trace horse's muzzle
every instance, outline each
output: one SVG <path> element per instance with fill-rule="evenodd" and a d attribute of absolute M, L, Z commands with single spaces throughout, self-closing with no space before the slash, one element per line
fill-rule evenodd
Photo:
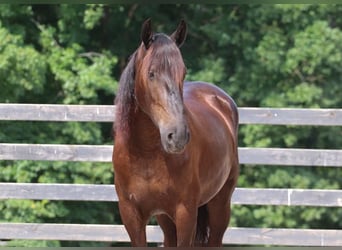
<path fill-rule="evenodd" d="M 160 131 L 162 145 L 165 151 L 168 153 L 174 154 L 181 153 L 184 151 L 185 147 L 189 141 L 190 137 L 190 134 L 189 129 L 187 124 L 182 123 L 168 128 L 161 128 Z"/>

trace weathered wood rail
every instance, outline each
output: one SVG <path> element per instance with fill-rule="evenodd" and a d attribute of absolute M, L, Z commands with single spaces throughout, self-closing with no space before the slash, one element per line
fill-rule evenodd
<path fill-rule="evenodd" d="M 113 146 L 95 145 L 76 145 L 32 144 L 18 144 L 0 143 L 0 160 L 35 160 L 58 161 L 71 161 L 104 162 L 111 162 L 111 157 Z M 302 149 L 265 148 L 239 148 L 239 158 L 240 164 L 271 165 L 287 165 L 292 166 L 296 165 L 301 166 L 319 166 L 342 167 L 342 159 L 341 150 Z"/>
<path fill-rule="evenodd" d="M 76 184 L 38 184 L 16 183 L 0 183 L 0 199 L 20 199 L 43 200 L 43 199 L 52 200 L 97 201 L 117 202 L 118 198 L 114 190 L 114 185 Z M 237 188 L 234 193 L 232 199 L 233 204 L 254 205 L 275 205 L 298 206 L 336 207 L 342 207 L 342 190 L 324 190 L 320 189 L 310 190 L 306 189 L 268 188 Z"/>
<path fill-rule="evenodd" d="M 94 225 L 60 224 L 18 223 L 0 223 L 0 239 L 29 239 L 125 242 L 130 241 L 122 225 Z M 342 246 L 342 230 L 316 229 L 249 228 L 229 228 L 224 238 L 224 243 L 229 244 L 258 245 L 332 246 Z M 35 121 L 52 121 L 67 122 L 71 121 L 86 122 L 112 122 L 115 118 L 115 106 L 77 105 L 16 104 L 0 104 L 0 120 Z M 113 185 L 55 184 L 43 183 L 39 184 L 23 183 L 0 183 L 0 199 L 65 200 L 117 202 L 117 198 Z M 43 144 L 20 144 L 0 142 L 0 160 L 69 161 L 80 161 L 111 162 L 112 145 L 65 145 Z M 334 190 L 270 188 L 265 189 L 249 188 L 237 188 L 233 196 L 233 204 L 250 205 L 270 205 L 332 207 L 342 207 L 342 190 Z M 342 150 L 310 149 L 258 148 L 239 148 L 239 159 L 241 164 L 325 167 L 342 167 Z M 240 124 L 294 125 L 301 126 L 313 125 L 318 126 L 342 126 L 342 109 L 282 109 L 260 108 L 239 108 Z M 148 242 L 161 242 L 163 237 L 158 226 L 148 226 Z"/>
<path fill-rule="evenodd" d="M 80 121 L 113 122 L 115 119 L 115 106 L 107 105 L 73 105 L 41 104 L 0 104 L 0 120 L 13 120 L 36 121 Z M 239 108 L 240 124 L 259 124 L 282 125 L 305 125 L 328 126 L 342 126 L 342 109 L 309 109 L 271 108 L 249 108 Z"/>

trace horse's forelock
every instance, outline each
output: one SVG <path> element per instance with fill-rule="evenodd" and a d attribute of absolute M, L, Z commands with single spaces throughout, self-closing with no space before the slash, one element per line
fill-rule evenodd
<path fill-rule="evenodd" d="M 145 72 L 149 69 L 151 65 L 155 65 L 157 70 L 166 72 L 168 71 L 171 75 L 175 76 L 177 80 L 181 80 L 183 78 L 183 74 L 185 67 L 182 56 L 177 46 L 173 40 L 168 36 L 162 33 L 158 33 L 153 36 L 153 42 L 147 51 L 143 48 L 144 55 L 142 57 L 146 56 L 148 60 L 143 60 L 149 62 L 142 65 L 140 64 L 141 69 Z"/>

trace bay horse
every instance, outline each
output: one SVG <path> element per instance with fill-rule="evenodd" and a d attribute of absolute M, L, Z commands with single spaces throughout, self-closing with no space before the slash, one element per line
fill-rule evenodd
<path fill-rule="evenodd" d="M 143 23 L 141 33 L 141 44 L 133 54 L 120 77 L 119 88 L 115 101 L 116 105 L 116 119 L 114 125 L 114 138 L 113 163 L 115 178 L 115 186 L 119 200 L 119 209 L 121 218 L 130 238 L 132 246 L 147 246 L 146 237 L 146 226 L 151 216 L 155 216 L 164 234 L 164 246 L 221 246 L 224 233 L 229 223 L 231 198 L 239 175 L 237 143 L 238 115 L 236 104 L 224 91 L 212 84 L 201 82 L 184 82 L 186 70 L 179 48 L 184 42 L 187 32 L 187 26 L 184 20 L 180 22 L 175 32 L 170 36 L 152 31 L 150 18 Z"/>

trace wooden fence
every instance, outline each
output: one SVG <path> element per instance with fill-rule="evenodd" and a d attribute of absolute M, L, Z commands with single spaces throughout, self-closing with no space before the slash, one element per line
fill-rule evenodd
<path fill-rule="evenodd" d="M 0 239 L 31 239 L 54 240 L 127 242 L 129 239 L 122 225 L 97 225 L 63 224 L 15 223 L 0 223 Z M 229 244 L 256 245 L 336 246 L 342 246 L 342 230 L 316 229 L 251 228 L 239 228 L 228 228 L 224 238 L 224 243 Z M 0 104 L 0 120 L 45 121 L 113 122 L 115 106 L 75 105 L 4 104 Z M 116 202 L 117 198 L 113 185 L 56 184 L 0 183 L 0 200 L 8 199 L 57 200 L 102 201 Z M 323 207 L 342 207 L 342 190 L 334 190 L 271 188 L 264 189 L 258 188 L 237 188 L 233 196 L 233 204 L 254 205 L 314 206 Z M 59 161 L 84 161 L 107 162 L 111 161 L 112 146 L 92 145 L 17 144 L 10 143 L 0 143 L 0 160 L 36 160 Z M 305 149 L 265 148 L 239 148 L 240 164 L 251 164 L 326 167 L 342 167 L 342 150 Z M 240 124 L 302 125 L 331 126 L 342 126 L 342 109 L 282 109 L 260 108 L 239 108 L 240 118 Z M 162 242 L 162 234 L 158 226 L 147 226 L 148 242 Z"/>

